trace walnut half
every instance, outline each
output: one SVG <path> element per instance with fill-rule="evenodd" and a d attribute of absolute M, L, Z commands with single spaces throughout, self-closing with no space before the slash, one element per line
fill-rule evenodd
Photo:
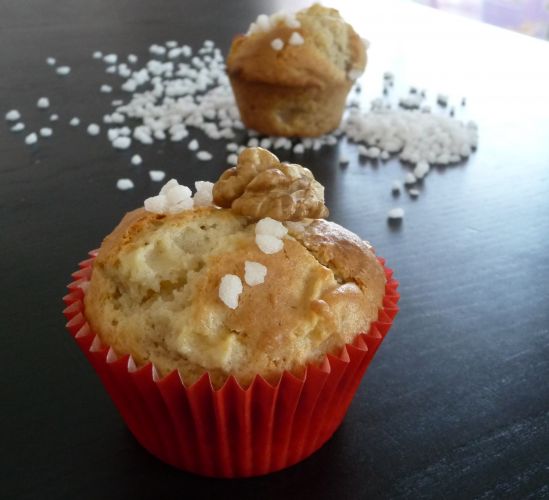
<path fill-rule="evenodd" d="M 310 170 L 296 164 L 281 163 L 275 155 L 260 147 L 244 149 L 238 159 L 237 166 L 225 171 L 213 186 L 213 199 L 215 204 L 221 207 L 232 209 L 235 213 L 257 219 L 268 217 L 281 221 L 298 220 L 305 218 L 322 218 L 328 216 L 328 210 L 324 203 L 324 187 L 316 181 Z"/>

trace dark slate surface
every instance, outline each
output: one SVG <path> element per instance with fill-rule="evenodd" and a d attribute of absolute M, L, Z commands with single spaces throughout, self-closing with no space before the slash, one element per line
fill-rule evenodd
<path fill-rule="evenodd" d="M 302 159 L 326 186 L 333 219 L 372 241 L 393 268 L 401 284 L 401 313 L 369 370 L 341 428 L 324 448 L 300 465 L 267 477 L 234 481 L 203 479 L 167 467 L 144 452 L 131 437 L 93 372 L 64 329 L 61 298 L 75 264 L 107 234 L 121 215 L 159 188 L 148 180 L 147 169 L 160 167 L 186 184 L 198 179 L 215 179 L 224 166 L 224 142 L 207 144 L 218 160 L 199 164 L 181 143 L 133 148 L 145 157 L 142 167 L 130 167 L 130 152 L 113 151 L 104 137 L 92 138 L 84 133 L 84 124 L 98 120 L 117 96 L 98 93 L 99 84 L 116 82 L 90 54 L 95 50 L 146 57 L 148 45 L 172 39 L 195 46 L 210 37 L 226 52 L 232 36 L 259 13 L 272 10 L 266 2 L 86 1 L 0 1 L 0 112 L 20 108 L 28 130 L 46 122 L 51 111 L 61 115 L 52 137 L 31 148 L 0 123 L 0 210 L 2 253 L 0 268 L 4 292 L 0 305 L 2 368 L 0 427 L 2 448 L 0 471 L 2 498 L 341 498 L 549 498 L 549 163 L 549 46 L 545 43 L 404 4 L 362 7 L 359 2 L 341 4 L 344 12 L 373 41 L 364 91 L 370 97 L 379 92 L 381 71 L 392 68 L 400 85 L 415 85 L 469 99 L 466 111 L 480 123 L 480 149 L 466 165 L 433 171 L 424 182 L 419 200 L 391 199 L 390 183 L 406 171 L 395 159 L 384 165 L 358 162 L 352 146 L 339 145 L 352 159 L 347 169 L 337 166 L 338 146 L 307 154 Z M 387 227 L 385 212 L 397 203 L 408 210 L 400 228 Z M 43 62 L 48 55 L 73 68 L 68 78 L 60 78 Z M 114 186 L 117 178 L 130 176 L 137 183 L 134 191 L 120 193 Z M 37 97 L 48 95 L 53 105 L 48 114 L 34 108 Z M 75 114 L 83 120 L 80 129 L 72 129 L 66 122 Z"/>

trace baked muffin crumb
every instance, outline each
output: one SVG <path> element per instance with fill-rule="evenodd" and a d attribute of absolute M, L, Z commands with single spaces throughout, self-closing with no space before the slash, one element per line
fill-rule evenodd
<path fill-rule="evenodd" d="M 366 64 L 366 48 L 362 40 L 349 24 L 344 21 L 337 10 L 315 5 L 296 13 L 292 19 L 288 14 L 276 14 L 272 16 L 260 16 L 250 27 L 247 34 L 235 37 L 227 59 L 227 70 L 242 120 L 247 127 L 268 135 L 305 137 L 325 134 L 336 128 L 340 123 L 346 97 L 355 80 L 364 71 Z"/>
<path fill-rule="evenodd" d="M 187 386 L 207 372 L 215 387 L 220 387 L 231 374 L 245 387 L 258 375 L 274 383 L 284 370 L 299 375 L 308 363 L 320 362 L 327 353 L 334 353 L 359 333 L 368 331 L 382 304 L 385 287 L 385 275 L 370 246 L 357 236 L 334 223 L 310 217 L 295 221 L 281 221 L 266 217 L 258 219 L 213 206 L 194 206 L 190 209 L 174 212 L 155 213 L 141 208 L 127 214 L 117 227 L 104 241 L 95 260 L 90 284 L 84 299 L 86 317 L 92 330 L 118 354 L 131 354 L 138 367 L 150 361 L 161 377 L 176 369 Z M 242 184 L 231 185 L 234 193 L 242 192 Z M 180 185 L 171 181 L 164 194 Z M 247 158 L 253 163 L 254 153 Z"/>

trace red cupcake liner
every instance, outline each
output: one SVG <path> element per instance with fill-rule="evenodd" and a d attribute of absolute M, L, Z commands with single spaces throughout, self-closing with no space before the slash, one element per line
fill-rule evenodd
<path fill-rule="evenodd" d="M 244 477 L 262 475 L 285 468 L 303 460 L 321 447 L 339 427 L 368 366 L 391 326 L 398 311 L 398 282 L 392 278 L 393 272 L 385 266 L 385 259 L 377 258 L 384 268 L 387 280 L 383 302 L 378 318 L 367 333 L 358 334 L 352 344 L 346 344 L 339 355 L 327 355 L 321 364 L 308 364 L 302 378 L 285 371 L 275 385 L 257 375 L 249 387 L 243 389 L 231 375 L 221 389 L 214 389 L 207 373 L 189 387 L 183 385 L 177 370 L 160 379 L 151 363 L 138 368 L 130 355 L 119 356 L 94 333 L 85 319 L 83 299 L 97 251 L 93 251 L 90 258 L 80 263 L 80 269 L 72 275 L 74 281 L 68 286 L 69 292 L 63 299 L 67 306 L 63 312 L 68 321 L 67 328 L 97 373 L 130 430 L 140 444 L 159 459 L 175 467 L 201 475 L 216 477 Z"/>

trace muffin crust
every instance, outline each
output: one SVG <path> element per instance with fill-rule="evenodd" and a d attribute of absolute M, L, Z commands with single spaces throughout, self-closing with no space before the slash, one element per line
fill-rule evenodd
<path fill-rule="evenodd" d="M 340 123 L 346 97 L 356 77 L 363 72 L 366 64 L 366 52 L 362 40 L 349 24 L 342 19 L 338 11 L 315 4 L 309 8 L 298 12 L 296 17 L 300 24 L 300 28 L 291 28 L 280 20 L 272 29 L 234 38 L 227 60 L 227 70 L 243 122 L 250 128 L 269 135 L 300 136 L 317 136 L 334 130 Z M 294 45 L 288 43 L 293 33 L 298 33 L 304 40 L 304 44 Z M 271 43 L 276 39 L 284 41 L 282 50 L 274 50 Z"/>
<path fill-rule="evenodd" d="M 270 256 L 261 252 L 254 241 L 255 223 L 228 210 L 208 207 L 167 215 L 158 215 L 139 209 L 127 214 L 116 229 L 105 239 L 94 264 L 91 283 L 85 297 L 86 316 L 92 329 L 119 354 L 131 354 L 139 366 L 151 360 L 161 376 L 178 369 L 184 383 L 191 384 L 207 371 L 218 388 L 232 373 L 243 386 L 249 384 L 257 373 L 271 381 L 276 380 L 285 369 L 299 375 L 307 363 L 321 361 L 325 353 L 334 352 L 361 332 L 367 331 L 381 306 L 384 292 L 385 276 L 370 247 L 356 236 L 336 224 L 322 220 L 305 221 L 303 228 L 292 226 L 284 241 L 284 250 Z M 229 273 L 243 275 L 245 261 L 259 262 L 268 269 L 264 283 L 252 287 L 245 285 L 237 309 L 229 309 L 220 300 L 217 291 L 222 276 Z"/>

